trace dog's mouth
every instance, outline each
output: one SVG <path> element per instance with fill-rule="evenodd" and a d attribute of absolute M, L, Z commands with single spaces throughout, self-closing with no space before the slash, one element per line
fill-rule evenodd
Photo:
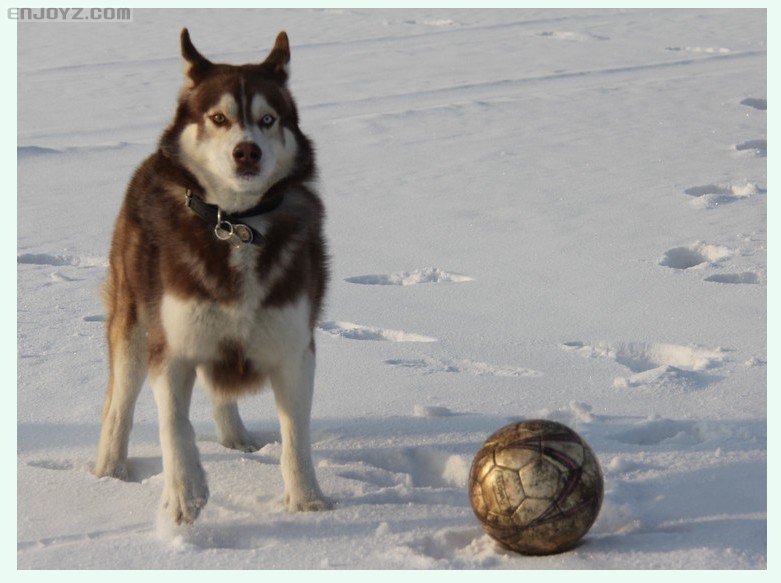
<path fill-rule="evenodd" d="M 236 170 L 236 174 L 239 178 L 243 179 L 248 180 L 255 178 L 260 174 L 260 169 L 258 165 L 253 167 L 238 167 Z"/>

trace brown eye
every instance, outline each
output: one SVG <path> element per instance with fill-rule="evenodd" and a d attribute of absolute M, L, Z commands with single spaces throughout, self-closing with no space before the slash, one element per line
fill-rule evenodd
<path fill-rule="evenodd" d="M 276 120 L 272 115 L 268 114 L 266 114 L 261 118 L 259 123 L 261 127 L 270 127 Z"/>
<path fill-rule="evenodd" d="M 209 116 L 212 121 L 215 125 L 220 126 L 224 125 L 227 123 L 227 119 L 224 114 L 220 113 L 217 113 L 210 116 Z"/>

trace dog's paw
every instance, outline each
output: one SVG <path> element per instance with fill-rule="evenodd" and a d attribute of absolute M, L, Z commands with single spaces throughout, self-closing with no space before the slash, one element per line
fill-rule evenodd
<path fill-rule="evenodd" d="M 198 516 L 201 510 L 206 504 L 210 493 L 204 475 L 199 477 L 178 477 L 164 487 L 162 503 L 165 510 L 177 524 L 191 524 Z"/>
<path fill-rule="evenodd" d="M 288 493 L 285 496 L 285 506 L 288 511 L 293 512 L 325 511 L 333 509 L 334 505 L 334 501 L 320 494 L 306 497 L 291 497 Z"/>
<path fill-rule="evenodd" d="M 108 477 L 115 478 L 124 481 L 128 481 L 128 471 L 126 463 L 119 463 L 101 462 L 99 461 L 92 470 L 92 472 L 97 478 Z"/>
<path fill-rule="evenodd" d="M 229 437 L 224 437 L 220 439 L 219 443 L 226 448 L 232 449 L 247 453 L 251 453 L 259 450 L 265 444 L 260 440 L 254 438 L 248 434 L 243 436 Z"/>

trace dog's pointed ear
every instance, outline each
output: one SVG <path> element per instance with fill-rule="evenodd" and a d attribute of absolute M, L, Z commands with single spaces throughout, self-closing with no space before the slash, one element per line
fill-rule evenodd
<path fill-rule="evenodd" d="M 284 83 L 289 78 L 289 73 L 290 51 L 288 37 L 285 31 L 281 31 L 276 38 L 274 46 L 269 54 L 263 63 L 275 77 Z"/>
<path fill-rule="evenodd" d="M 185 74 L 190 80 L 194 84 L 199 82 L 213 65 L 213 63 L 200 54 L 197 49 L 193 45 L 187 28 L 183 28 L 181 34 L 181 53 L 184 60 L 185 70 Z"/>

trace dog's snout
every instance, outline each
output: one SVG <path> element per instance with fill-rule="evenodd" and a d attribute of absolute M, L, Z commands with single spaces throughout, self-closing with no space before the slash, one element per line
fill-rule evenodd
<path fill-rule="evenodd" d="M 261 149 L 255 142 L 241 142 L 233 149 L 233 157 L 236 162 L 242 164 L 255 164 L 259 162 L 261 157 Z"/>

